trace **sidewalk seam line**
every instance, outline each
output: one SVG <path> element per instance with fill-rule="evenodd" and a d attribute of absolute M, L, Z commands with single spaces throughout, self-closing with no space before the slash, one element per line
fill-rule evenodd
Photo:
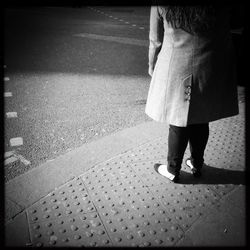
<path fill-rule="evenodd" d="M 30 229 L 30 225 L 29 221 L 28 212 L 26 208 L 25 211 L 26 219 L 28 227 L 29 239 L 29 244 L 30 242 L 33 246 L 32 242 L 32 238 Z"/>

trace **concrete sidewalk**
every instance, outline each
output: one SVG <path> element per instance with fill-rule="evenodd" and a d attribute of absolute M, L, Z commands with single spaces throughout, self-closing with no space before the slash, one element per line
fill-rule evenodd
<path fill-rule="evenodd" d="M 165 178 L 154 172 L 153 165 L 157 162 L 166 163 L 168 126 L 164 124 L 149 122 L 119 132 L 83 146 L 44 164 L 8 182 L 5 187 L 5 232 L 6 246 L 186 246 L 242 246 L 246 245 L 245 184 L 245 128 L 244 103 L 240 103 L 240 115 L 210 123 L 210 136 L 206 151 L 203 175 L 200 179 L 195 179 L 188 168 L 183 164 L 180 180 L 178 184 L 171 183 Z M 188 157 L 189 147 L 185 154 L 184 159 Z"/>

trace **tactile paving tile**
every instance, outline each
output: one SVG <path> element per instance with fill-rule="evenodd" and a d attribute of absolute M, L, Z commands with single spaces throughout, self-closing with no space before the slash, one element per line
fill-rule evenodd
<path fill-rule="evenodd" d="M 171 217 L 167 213 L 162 204 L 159 203 L 140 179 L 129 166 L 125 165 L 119 166 L 119 163 L 113 165 L 109 162 L 107 166 L 90 170 L 82 176 L 84 181 L 89 190 L 89 192 L 112 241 L 114 246 L 163 246 L 174 245 L 177 240 L 181 238 L 183 234 L 181 229 Z"/>
<path fill-rule="evenodd" d="M 193 185 L 173 184 L 169 184 L 163 187 L 161 186 L 154 186 L 150 188 L 156 197 L 162 202 L 166 209 L 178 223 L 183 230 L 187 230 L 198 218 L 209 211 L 210 207 L 215 205 L 219 200 L 219 196 L 214 193 L 211 189 L 206 187 L 203 185 Z"/>
<path fill-rule="evenodd" d="M 225 184 L 216 184 L 216 180 L 212 186 L 209 182 L 207 183 L 206 179 L 209 179 L 208 180 L 213 178 L 213 176 L 209 177 L 209 173 L 206 173 L 206 170 L 207 166 L 204 166 L 203 175 L 204 176 L 198 179 L 197 179 L 192 176 L 191 170 L 187 167 L 185 163 L 182 164 L 180 179 L 180 184 L 184 184 L 188 177 L 188 183 L 191 184 L 204 184 L 208 185 L 210 189 L 212 189 L 215 193 L 221 197 L 225 195 L 229 192 L 233 190 L 237 185 L 232 184 L 229 182 Z M 173 183 L 171 181 L 155 172 L 153 166 L 156 162 L 156 161 L 146 161 L 144 162 L 137 162 L 133 164 L 131 164 L 131 166 L 138 175 L 142 181 L 145 185 L 146 186 L 150 188 L 152 186 L 160 186 L 158 185 L 164 186 L 167 184 Z M 159 159 L 161 160 L 157 160 L 157 162 L 157 163 L 166 164 L 166 160 L 164 159 Z M 190 175 L 191 176 L 183 178 L 183 174 L 184 172 Z M 184 158 L 188 157 L 186 156 L 184 155 Z M 223 179 L 223 176 L 220 177 Z M 224 179 L 226 178 L 224 175 Z M 218 177 L 217 180 L 219 179 Z"/>
<path fill-rule="evenodd" d="M 84 185 L 81 179 L 77 177 L 77 179 L 69 182 L 62 186 L 45 197 L 33 205 L 28 209 L 28 216 L 30 223 L 39 221 L 44 221 L 57 219 L 65 216 L 69 216 L 72 214 L 79 214 L 83 213 L 92 212 L 96 210 L 89 198 L 88 194 Z"/>
<path fill-rule="evenodd" d="M 238 170 L 244 170 L 245 166 L 245 120 L 241 110 L 241 112 L 239 115 L 224 119 L 223 119 L 210 123 L 210 134 L 206 152 L 209 151 L 209 154 L 206 154 L 207 158 L 208 164 L 215 164 L 216 167 L 223 168 Z"/>
<path fill-rule="evenodd" d="M 171 181 L 163 176 L 159 175 L 154 169 L 154 167 L 153 167 L 155 163 L 163 164 L 167 164 L 166 161 L 166 159 L 156 159 L 158 160 L 146 161 L 136 162 L 132 164 L 130 164 L 132 168 L 138 175 L 142 180 L 147 187 L 150 187 L 156 185 L 165 185 L 169 183 L 173 183 Z M 183 162 L 182 166 L 181 171 L 188 173 L 191 175 L 191 170 Z M 184 158 L 187 158 L 187 155 L 184 155 Z"/>
<path fill-rule="evenodd" d="M 224 168 L 236 170 L 244 170 L 245 166 L 245 145 L 244 130 L 239 130 L 233 129 L 229 131 L 222 129 L 217 128 L 216 131 L 211 131 L 205 154 L 206 163 L 209 165 L 214 165 L 219 168 Z"/>
<path fill-rule="evenodd" d="M 42 221 L 30 224 L 32 246 L 42 246 L 46 247 L 50 246 L 61 247 L 92 246 L 112 246 L 111 242 L 101 221 L 97 213 L 93 211 L 93 213 L 82 214 L 81 216 L 77 215 L 73 215 L 68 217 L 64 217 L 60 219 L 46 221 Z"/>
<path fill-rule="evenodd" d="M 105 246 L 111 244 L 111 242 L 107 235 L 107 234 L 92 202 L 81 178 L 77 178 L 60 187 L 30 207 L 27 211 L 30 230 L 33 245 L 41 246 L 39 245 L 47 246 L 93 246 Z"/>
<path fill-rule="evenodd" d="M 180 179 L 180 185 L 181 183 L 185 184 L 185 181 L 189 180 L 188 181 L 189 184 L 204 184 L 208 185 L 210 189 L 211 189 L 216 192 L 215 193 L 221 197 L 225 195 L 229 192 L 233 190 L 237 185 L 231 184 L 230 182 L 223 184 L 219 184 L 219 178 L 217 178 L 218 183 L 218 185 L 216 181 L 211 181 L 215 184 L 211 185 L 211 183 L 207 182 L 207 178 L 209 180 L 213 179 L 213 176 L 208 176 L 207 170 L 207 166 L 204 166 L 203 173 L 203 177 L 197 179 L 192 176 L 191 170 L 187 167 L 185 163 L 182 164 Z M 142 180 L 145 185 L 150 188 L 152 186 L 159 186 L 159 185 L 163 186 L 171 183 L 171 181 L 155 172 L 153 166 L 156 162 L 155 161 L 147 161 L 143 162 L 137 162 L 133 164 L 130 165 Z M 166 164 L 166 163 L 165 159 L 161 159 L 157 161 L 157 163 Z M 190 175 L 189 177 L 183 177 L 183 172 Z M 221 176 L 222 179 L 227 177 Z M 186 157 L 184 154 L 184 158 L 187 158 L 187 154 Z"/>

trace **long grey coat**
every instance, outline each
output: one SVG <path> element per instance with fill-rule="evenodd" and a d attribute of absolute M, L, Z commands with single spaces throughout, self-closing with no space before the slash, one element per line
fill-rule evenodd
<path fill-rule="evenodd" d="M 147 115 L 156 121 L 165 122 L 177 126 L 184 127 L 190 124 L 204 123 L 231 116 L 238 114 L 238 106 L 235 67 L 233 59 L 232 41 L 226 11 L 220 14 L 220 19 L 214 33 L 209 36 L 202 36 L 192 35 L 181 29 L 173 29 L 163 16 L 161 8 L 154 6 L 151 7 L 149 41 L 150 39 L 149 54 L 149 68 L 154 69 L 150 85 L 145 111 Z"/>

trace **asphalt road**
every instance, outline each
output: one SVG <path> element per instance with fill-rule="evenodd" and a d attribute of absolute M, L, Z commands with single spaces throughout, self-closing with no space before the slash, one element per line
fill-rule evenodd
<path fill-rule="evenodd" d="M 144 112 L 150 78 L 147 74 L 149 7 L 114 7 L 110 6 L 102 7 L 94 7 L 88 8 L 49 8 L 45 7 L 35 8 L 5 9 L 4 28 L 4 72 L 5 82 L 4 95 L 5 129 L 4 133 L 5 141 L 5 182 L 47 161 L 55 158 L 86 143 L 128 127 L 150 120 Z"/>

